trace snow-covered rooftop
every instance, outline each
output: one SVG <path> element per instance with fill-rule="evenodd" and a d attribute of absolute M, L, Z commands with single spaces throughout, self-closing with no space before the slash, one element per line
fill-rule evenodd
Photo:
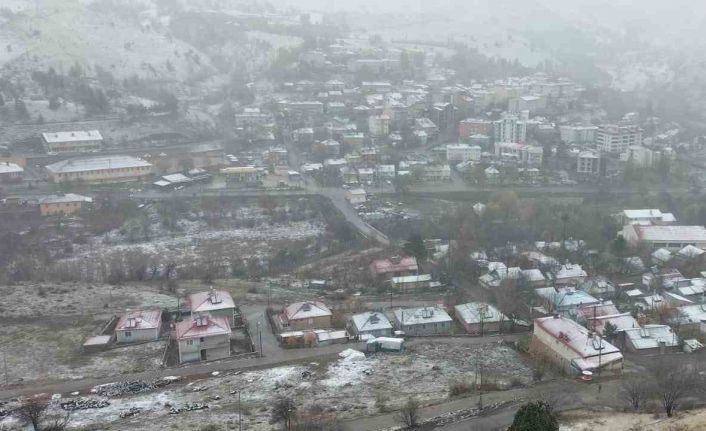
<path fill-rule="evenodd" d="M 120 169 L 144 167 L 151 167 L 152 165 L 144 160 L 136 157 L 121 155 L 115 155 L 111 156 L 106 156 L 64 160 L 46 166 L 47 170 L 53 173 L 65 173 Z"/>
<path fill-rule="evenodd" d="M 224 309 L 235 308 L 235 305 L 230 293 L 224 290 L 211 289 L 211 290 L 190 294 L 187 300 L 192 313 L 205 312 Z"/>
<path fill-rule="evenodd" d="M 445 310 L 439 307 L 418 307 L 420 308 L 396 309 L 394 312 L 396 319 L 403 326 L 432 323 L 447 322 L 452 322 L 451 318 Z"/>
<path fill-rule="evenodd" d="M 331 311 L 324 303 L 317 301 L 306 301 L 304 302 L 299 302 L 291 304 L 285 308 L 284 313 L 288 320 L 299 320 L 319 317 L 330 316 L 332 315 Z"/>
<path fill-rule="evenodd" d="M 379 330 L 392 329 L 392 326 L 387 317 L 381 312 L 372 311 L 354 315 L 350 318 L 358 332 L 373 331 Z"/>
<path fill-rule="evenodd" d="M 473 302 L 457 305 L 454 307 L 456 315 L 458 318 L 469 324 L 473 324 L 482 322 L 487 323 L 501 322 L 507 320 L 506 316 L 500 312 L 497 308 L 490 304 L 477 302 Z"/>
<path fill-rule="evenodd" d="M 89 141 L 104 140 L 100 132 L 96 130 L 90 130 L 88 131 L 76 131 L 60 132 L 42 133 L 43 140 L 48 143 L 76 142 Z"/>

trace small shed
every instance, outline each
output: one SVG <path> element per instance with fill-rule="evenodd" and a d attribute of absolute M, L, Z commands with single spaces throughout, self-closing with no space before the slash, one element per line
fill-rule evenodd
<path fill-rule="evenodd" d="M 405 349 L 405 341 L 403 338 L 381 337 L 373 338 L 368 340 L 366 344 L 366 350 L 368 353 L 379 352 L 403 352 Z"/>
<path fill-rule="evenodd" d="M 82 350 L 87 353 L 97 352 L 107 350 L 112 343 L 113 339 L 113 335 L 99 335 L 90 337 L 84 342 L 82 346 Z"/>

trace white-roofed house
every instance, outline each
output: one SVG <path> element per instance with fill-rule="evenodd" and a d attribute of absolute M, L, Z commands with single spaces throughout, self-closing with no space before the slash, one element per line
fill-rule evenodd
<path fill-rule="evenodd" d="M 590 332 L 588 329 L 569 319 L 557 315 L 548 317 L 534 319 L 534 332 L 530 347 L 530 353 L 535 356 L 546 358 L 568 373 L 579 374 L 585 371 L 595 372 L 599 369 L 605 372 L 612 372 L 619 373 L 622 369 L 624 359 L 618 348 Z"/>
<path fill-rule="evenodd" d="M 207 313 L 214 317 L 223 317 L 227 319 L 230 327 L 234 327 L 238 313 L 232 297 L 226 290 L 209 289 L 211 290 L 190 294 L 187 298 L 187 305 L 192 315 L 196 315 L 202 313 Z"/>
<path fill-rule="evenodd" d="M 576 316 L 579 307 L 589 305 L 600 304 L 599 300 L 585 292 L 569 287 L 559 288 L 561 287 L 547 287 L 535 289 L 535 293 L 543 299 L 545 309 L 566 316 Z"/>
<path fill-rule="evenodd" d="M 534 268 L 536 269 L 526 269 L 521 271 L 521 279 L 529 286 L 534 288 L 539 287 L 544 287 L 546 284 L 546 279 L 544 275 L 541 270 Z"/>
<path fill-rule="evenodd" d="M 583 282 L 578 284 L 577 289 L 581 290 L 595 297 L 606 299 L 612 298 L 615 296 L 616 292 L 615 286 L 604 276 L 595 276 L 587 279 Z"/>
<path fill-rule="evenodd" d="M 576 264 L 566 263 L 556 270 L 553 274 L 553 278 L 554 284 L 559 286 L 572 284 L 574 285 L 585 281 L 587 274 L 580 265 Z"/>
<path fill-rule="evenodd" d="M 500 333 L 509 330 L 512 326 L 510 320 L 494 306 L 490 304 L 477 302 L 472 302 L 454 306 L 455 317 L 460 321 L 464 328 L 469 334 L 482 336 L 489 333 Z"/>
<path fill-rule="evenodd" d="M 624 225 L 635 224 L 645 225 L 662 224 L 670 224 L 676 222 L 676 219 L 672 213 L 664 213 L 658 209 L 628 209 L 623 211 L 619 214 L 621 223 Z"/>
<path fill-rule="evenodd" d="M 366 202 L 366 191 L 360 187 L 355 189 L 347 190 L 345 194 L 346 200 L 352 205 L 358 205 Z"/>
<path fill-rule="evenodd" d="M 20 181 L 24 172 L 24 168 L 17 164 L 6 161 L 0 163 L 0 183 L 11 183 Z"/>
<path fill-rule="evenodd" d="M 42 133 L 42 138 L 43 144 L 47 152 L 51 154 L 85 152 L 95 152 L 101 149 L 103 138 L 100 132 L 96 130 L 91 130 L 87 131 L 74 131 L 62 132 Z"/>
<path fill-rule="evenodd" d="M 653 262 L 658 265 L 663 265 L 669 262 L 672 258 L 672 253 L 668 249 L 664 248 L 660 248 L 653 251 L 650 256 Z"/>
<path fill-rule="evenodd" d="M 392 325 L 384 313 L 373 311 L 352 315 L 349 321 L 348 327 L 351 333 L 358 337 L 366 336 L 373 337 L 388 337 L 392 335 Z"/>
<path fill-rule="evenodd" d="M 230 356 L 230 344 L 231 328 L 227 318 L 222 316 L 212 316 L 207 313 L 202 314 L 197 314 L 176 323 L 175 327 L 174 336 L 178 344 L 179 358 L 179 362 L 182 363 L 203 360 L 211 360 L 222 359 Z"/>
<path fill-rule="evenodd" d="M 675 332 L 668 325 L 660 325 L 654 324 L 625 330 L 625 342 L 627 350 L 634 353 L 649 354 L 660 354 L 679 351 L 679 339 Z"/>
<path fill-rule="evenodd" d="M 689 261 L 694 262 L 699 261 L 703 261 L 705 252 L 704 250 L 691 245 L 688 245 L 677 251 L 675 255 L 679 260 L 684 261 Z"/>
<path fill-rule="evenodd" d="M 319 301 L 305 301 L 291 304 L 284 308 L 282 312 L 274 320 L 281 330 L 291 331 L 313 329 L 330 328 L 331 324 L 332 312 L 325 304 Z"/>
<path fill-rule="evenodd" d="M 416 308 L 398 309 L 394 310 L 395 325 L 398 330 L 403 331 L 405 335 L 414 336 L 447 335 L 452 332 L 453 320 L 443 308 L 434 306 L 430 307 L 425 306 Z"/>
<path fill-rule="evenodd" d="M 147 341 L 154 341 L 159 339 L 161 333 L 162 323 L 162 310 L 137 310 L 127 312 L 121 316 L 115 328 L 116 339 L 118 343 L 142 342 Z"/>

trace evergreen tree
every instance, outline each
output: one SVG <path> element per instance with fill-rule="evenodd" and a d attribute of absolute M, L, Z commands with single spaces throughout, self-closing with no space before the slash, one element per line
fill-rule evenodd
<path fill-rule="evenodd" d="M 424 261 L 427 257 L 427 251 L 422 238 L 420 234 L 412 234 L 404 245 L 404 250 L 408 255 L 413 256 L 419 261 Z"/>
<path fill-rule="evenodd" d="M 543 401 L 535 401 L 522 405 L 515 415 L 513 422 L 508 431 L 559 431 L 559 425 L 556 416 L 549 405 Z"/>

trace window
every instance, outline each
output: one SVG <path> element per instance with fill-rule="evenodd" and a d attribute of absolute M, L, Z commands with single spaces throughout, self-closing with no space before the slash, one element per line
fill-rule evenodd
<path fill-rule="evenodd" d="M 205 337 L 200 337 L 199 340 L 202 344 L 205 340 Z"/>
<path fill-rule="evenodd" d="M 132 335 L 131 331 L 125 331 L 124 335 L 126 336 L 124 337 L 131 337 Z"/>
<path fill-rule="evenodd" d="M 192 346 L 193 344 L 193 340 L 189 339 L 189 341 L 188 339 L 186 343 L 188 346 Z"/>

